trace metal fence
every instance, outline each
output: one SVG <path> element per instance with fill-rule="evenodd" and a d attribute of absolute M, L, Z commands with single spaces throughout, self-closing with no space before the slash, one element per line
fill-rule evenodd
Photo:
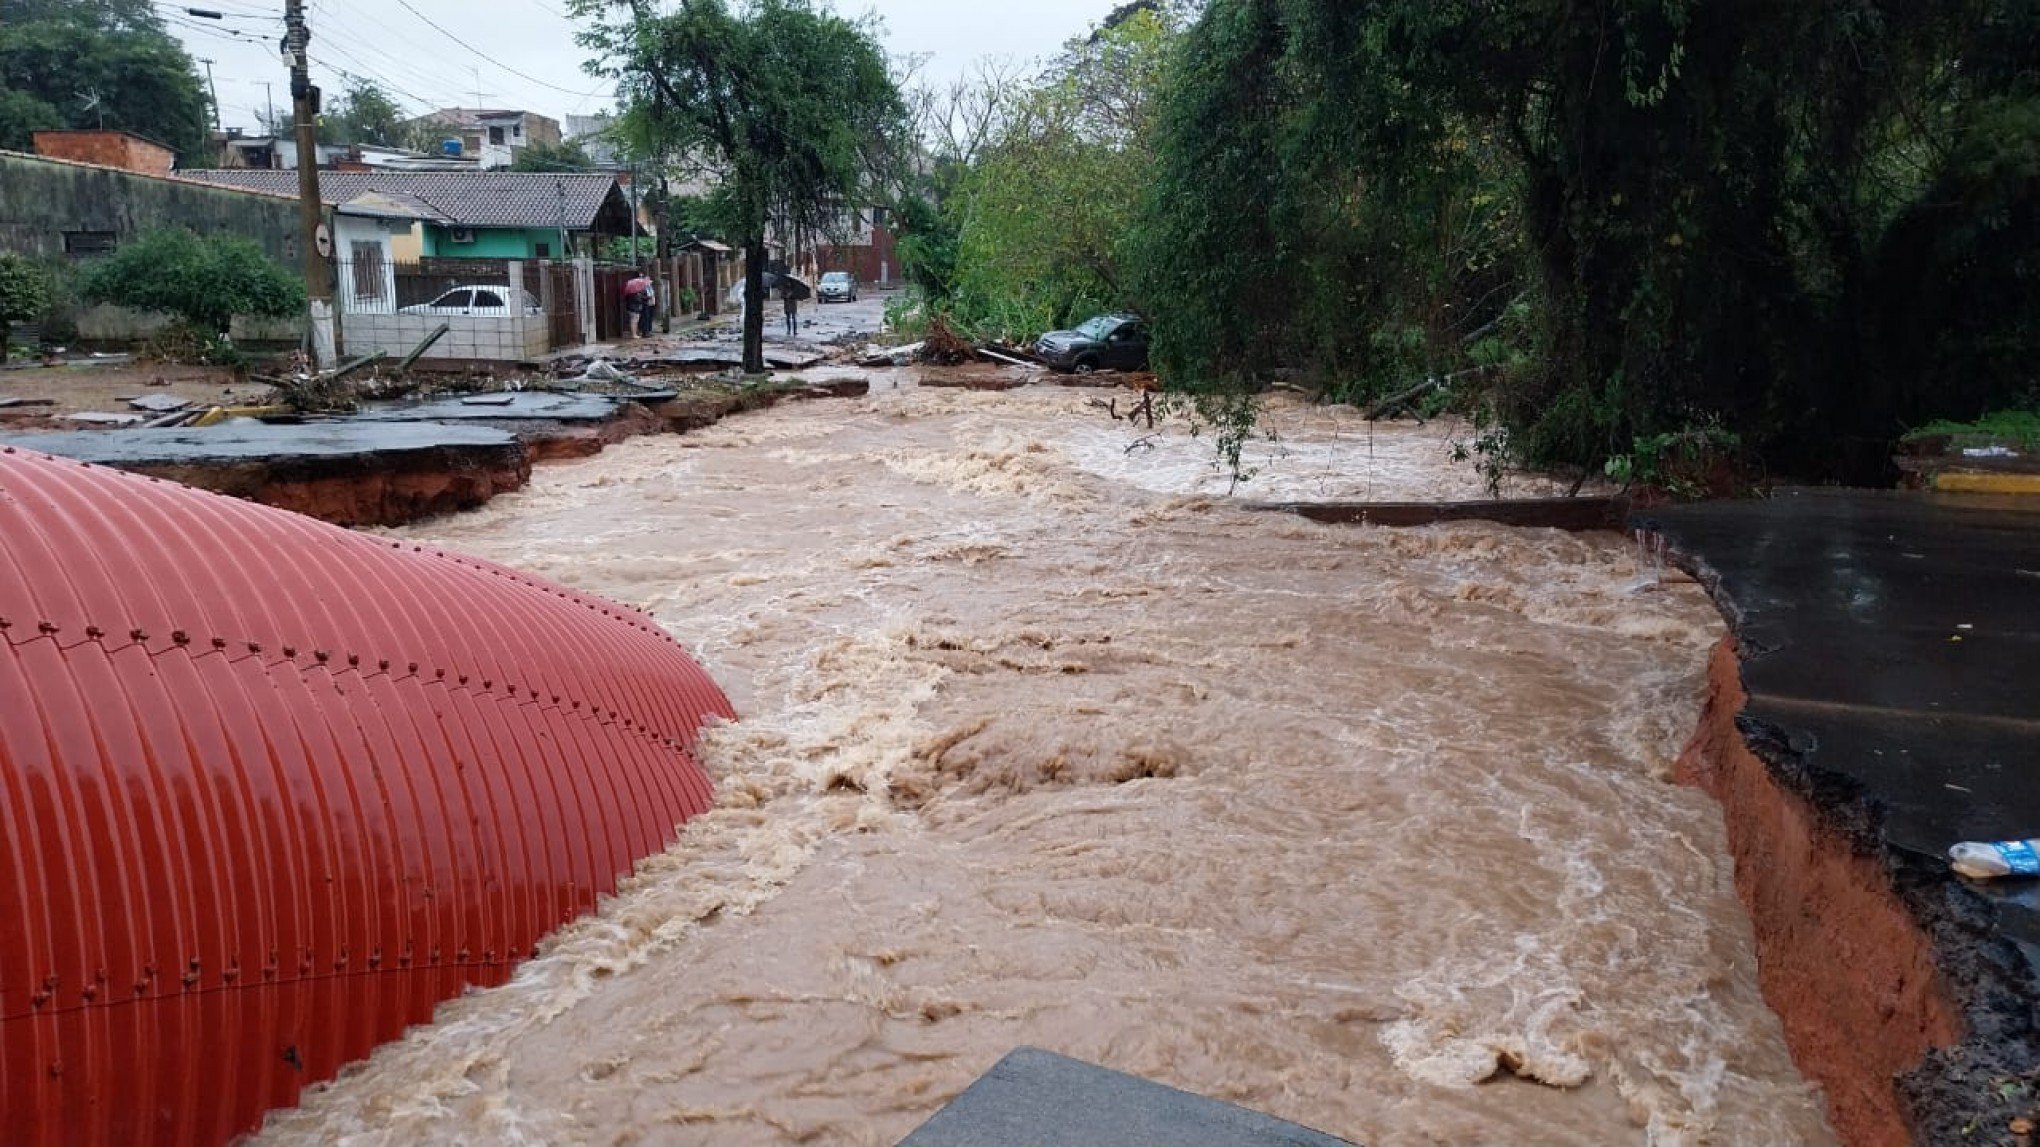
<path fill-rule="evenodd" d="M 344 321 L 352 317 L 354 328 L 365 333 L 390 326 L 383 319 L 430 319 L 452 323 L 456 342 L 466 325 L 498 326 L 481 320 L 543 319 L 548 349 L 574 348 L 587 340 L 582 306 L 592 294 L 581 267 L 571 263 L 536 260 L 428 260 L 416 262 L 389 262 L 372 249 L 361 249 L 335 264 L 336 300 Z M 477 339 L 477 346 L 502 347 L 500 340 Z"/>
<path fill-rule="evenodd" d="M 398 308 L 432 304 L 453 291 L 480 286 L 509 288 L 513 286 L 509 261 L 466 260 L 457 266 L 421 263 L 406 263 L 394 265 L 393 272 L 395 301 Z"/>

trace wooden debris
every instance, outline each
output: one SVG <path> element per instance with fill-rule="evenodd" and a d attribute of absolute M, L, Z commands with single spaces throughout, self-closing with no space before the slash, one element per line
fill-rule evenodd
<path fill-rule="evenodd" d="M 450 323 L 442 323 L 430 334 L 399 363 L 397 368 L 399 372 L 407 371 L 434 345 L 450 331 Z"/>
<path fill-rule="evenodd" d="M 1038 364 L 997 352 L 987 348 L 978 348 L 977 353 L 982 356 L 997 362 L 1027 369 L 1040 369 Z"/>
<path fill-rule="evenodd" d="M 339 366 L 327 376 L 330 381 L 342 379 L 368 366 L 382 362 L 387 357 L 384 352 L 378 351 L 371 354 L 359 357 Z"/>

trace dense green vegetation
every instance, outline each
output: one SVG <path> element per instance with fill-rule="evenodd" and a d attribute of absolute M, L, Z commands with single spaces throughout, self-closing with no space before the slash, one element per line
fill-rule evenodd
<path fill-rule="evenodd" d="M 149 0 L 0 0 L 0 149 L 32 150 L 32 133 L 37 130 L 97 128 L 124 129 L 153 138 L 196 160 L 208 154 L 211 111 L 203 82 L 184 48 L 168 33 Z"/>
<path fill-rule="evenodd" d="M 230 235 L 200 236 L 180 228 L 149 232 L 92 264 L 85 273 L 81 292 L 84 300 L 173 315 L 210 337 L 225 336 L 235 315 L 284 318 L 300 314 L 307 305 L 302 281 L 271 261 L 255 242 Z"/>
<path fill-rule="evenodd" d="M 1152 145 L 1162 81 L 1187 18 L 1181 4 L 1136 3 L 1113 13 L 1093 34 L 1070 41 L 1063 53 L 1036 72 L 992 62 L 942 91 L 922 91 L 918 111 L 931 170 L 891 203 L 902 230 L 902 258 L 906 272 L 953 324 L 988 337 L 1026 338 L 1125 304 L 1137 294 L 1128 272 L 1147 174 L 1156 161 Z"/>
<path fill-rule="evenodd" d="M 2040 97 L 2032 70 L 2040 10 L 2021 2 L 1816 0 L 1788 5 L 1661 0 L 1456 5 L 1275 0 L 1215 0 L 1193 32 L 1169 86 L 1143 277 L 1171 376 L 1203 382 L 1249 382 L 1275 363 L 1301 367 L 1333 387 L 1374 395 L 1426 376 L 1458 375 L 1465 399 L 1495 427 L 1489 449 L 1530 465 L 1596 470 L 1658 436 L 1719 420 L 1783 470 L 1814 476 L 1873 477 L 1902 427 L 1940 413 L 1976 414 L 2032 384 L 2031 352 L 2040 344 Z"/>
<path fill-rule="evenodd" d="M 7 360 L 13 325 L 37 319 L 49 304 L 52 292 L 51 276 L 46 269 L 19 255 L 0 253 L 0 364 Z"/>
<path fill-rule="evenodd" d="M 595 169 L 594 160 L 579 142 L 567 141 L 559 144 L 538 143 L 520 149 L 511 166 L 511 171 L 538 173 L 561 172 L 583 172 Z"/>
<path fill-rule="evenodd" d="M 1975 420 L 1964 422 L 1937 420 L 1906 435 L 1911 440 L 1948 437 L 1956 447 L 2002 445 L 2029 451 L 2040 450 L 2040 410 L 2008 410 L 1993 412 Z"/>
<path fill-rule="evenodd" d="M 1134 306 L 1153 318 L 1164 379 L 1241 414 L 1241 397 L 1280 377 L 1353 401 L 1409 392 L 1429 380 L 1481 428 L 1472 446 L 1493 466 L 1526 465 L 1585 474 L 1646 469 L 1668 444 L 1731 450 L 1777 474 L 1876 480 L 1905 427 L 2031 401 L 2040 328 L 2040 7 L 2027 0 L 1813 0 L 1785 5 L 1728 0 L 1491 0 L 1478 4 L 1372 0 L 1210 0 L 1192 20 L 1162 4 L 1130 4 L 1029 88 L 991 147 L 931 194 L 953 239 L 954 268 L 931 285 L 966 325 L 1009 331 L 1111 306 Z M 1096 67 L 1141 96 L 1142 119 L 1117 131 L 1059 126 L 1071 78 Z"/>

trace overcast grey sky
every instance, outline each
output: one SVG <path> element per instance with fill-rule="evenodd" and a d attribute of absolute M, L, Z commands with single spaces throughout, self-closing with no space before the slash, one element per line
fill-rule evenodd
<path fill-rule="evenodd" d="M 613 102 L 605 84 L 580 71 L 584 54 L 573 42 L 574 24 L 563 15 L 565 0 L 311 0 L 315 78 L 331 94 L 345 89 L 344 73 L 375 79 L 415 110 L 457 105 L 527 109 L 557 118 L 600 111 Z M 1025 4 L 997 4 L 966 0 L 837 0 L 836 9 L 850 15 L 873 11 L 884 21 L 886 47 L 891 53 L 932 55 L 924 74 L 935 79 L 954 77 L 984 55 L 1026 59 L 1046 56 L 1111 12 L 1117 0 L 1038 0 Z M 277 51 L 282 0 L 156 0 L 156 6 L 195 57 L 211 59 L 225 126 L 257 131 L 272 87 L 279 109 L 288 108 L 288 77 Z M 189 17 L 187 8 L 220 12 L 222 21 Z"/>

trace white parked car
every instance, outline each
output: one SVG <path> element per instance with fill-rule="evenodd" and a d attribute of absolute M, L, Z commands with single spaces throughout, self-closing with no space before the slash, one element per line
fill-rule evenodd
<path fill-rule="evenodd" d="M 514 296 L 521 296 L 523 315 L 531 317 L 543 316 L 544 311 L 540 301 L 529 291 L 517 290 L 501 285 L 457 286 L 428 303 L 401 308 L 398 314 L 437 317 L 512 317 L 516 314 L 509 300 Z"/>
<path fill-rule="evenodd" d="M 859 298 L 859 283 L 850 273 L 841 271 L 826 272 L 821 278 L 817 294 L 818 300 L 823 303 L 834 302 L 855 303 Z"/>

